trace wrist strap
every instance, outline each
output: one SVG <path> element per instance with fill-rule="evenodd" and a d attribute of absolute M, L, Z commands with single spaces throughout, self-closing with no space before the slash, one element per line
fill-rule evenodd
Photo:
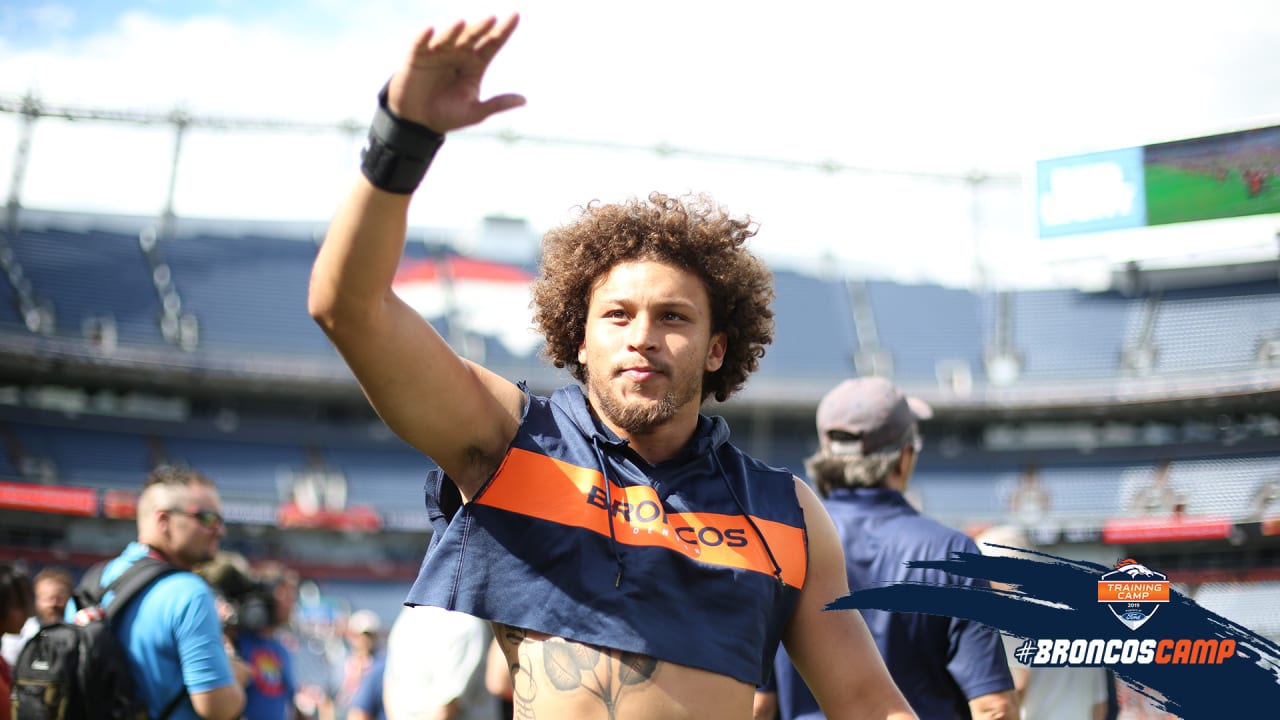
<path fill-rule="evenodd" d="M 397 194 L 412 194 L 419 185 L 437 151 L 444 141 L 443 135 L 421 124 L 398 117 L 388 107 L 388 82 L 378 94 L 378 106 L 369 131 L 367 143 L 361 154 L 361 171 L 371 184 L 380 189 Z"/>

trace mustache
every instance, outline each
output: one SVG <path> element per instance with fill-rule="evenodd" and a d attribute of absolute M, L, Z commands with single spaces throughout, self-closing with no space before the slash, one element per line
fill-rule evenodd
<path fill-rule="evenodd" d="M 641 369 L 666 375 L 670 374 L 670 368 L 664 363 L 643 362 L 645 363 L 615 363 L 612 367 L 612 375 L 617 376 L 628 370 L 637 369 Z"/>

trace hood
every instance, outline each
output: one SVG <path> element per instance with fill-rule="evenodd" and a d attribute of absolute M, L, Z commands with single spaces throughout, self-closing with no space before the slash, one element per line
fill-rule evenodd
<path fill-rule="evenodd" d="M 598 419 L 592 411 L 583 387 L 573 384 L 558 389 L 551 398 L 551 403 L 565 413 L 583 436 L 602 446 L 614 449 L 629 448 L 629 441 L 620 437 Z M 722 417 L 699 414 L 694 434 L 683 450 L 674 457 L 658 465 L 682 464 L 695 457 L 705 456 L 728 442 L 731 435 L 728 424 Z"/>

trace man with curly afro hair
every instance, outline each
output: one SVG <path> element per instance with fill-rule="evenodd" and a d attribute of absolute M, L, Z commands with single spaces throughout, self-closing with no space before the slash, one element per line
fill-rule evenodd
<path fill-rule="evenodd" d="M 516 717 L 739 719 L 751 715 L 755 687 L 766 680 L 781 640 L 830 718 L 913 718 L 886 670 L 858 613 L 822 610 L 848 590 L 840 541 L 818 498 L 801 479 L 745 455 L 731 444 L 725 420 L 701 414 L 705 398 L 727 399 L 744 384 L 772 339 L 771 276 L 745 246 L 755 223 L 732 217 L 704 196 L 674 197 L 658 194 L 620 204 L 590 203 L 576 221 L 546 235 L 540 276 L 533 290 L 536 323 L 546 337 L 546 354 L 579 381 L 544 397 L 456 354 L 428 322 L 393 293 L 391 282 L 402 253 L 410 199 L 446 134 L 525 103 L 519 94 L 479 97 L 484 72 L 516 27 L 515 15 L 426 29 L 380 95 L 356 184 L 337 213 L 313 268 L 308 309 L 347 361 L 370 402 L 390 428 L 436 463 L 425 490 L 433 537 L 406 603 L 438 606 L 489 620 L 511 671 Z"/>

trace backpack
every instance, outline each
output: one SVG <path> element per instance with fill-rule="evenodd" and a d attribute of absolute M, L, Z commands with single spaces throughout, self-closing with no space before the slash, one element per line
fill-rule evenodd
<path fill-rule="evenodd" d="M 100 581 L 105 563 L 99 563 L 88 571 L 73 594 L 78 610 L 74 623 L 56 623 L 42 627 L 22 649 L 12 672 L 13 682 L 11 695 L 13 720 L 143 720 L 149 718 L 147 706 L 138 696 L 125 649 L 114 633 L 111 622 L 140 592 L 160 578 L 178 570 L 169 563 L 149 557 L 142 557 L 104 589 Z M 185 694 L 185 688 L 166 708 L 161 718 L 167 717 Z M 107 609 L 99 604 L 108 590 L 115 594 Z"/>

